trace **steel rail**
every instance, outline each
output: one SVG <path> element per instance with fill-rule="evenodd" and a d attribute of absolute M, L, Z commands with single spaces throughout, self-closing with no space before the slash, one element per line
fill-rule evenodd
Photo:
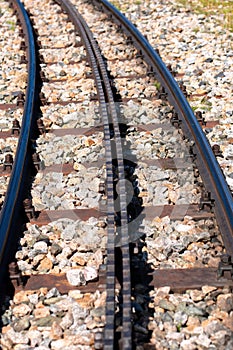
<path fill-rule="evenodd" d="M 132 23 L 118 10 L 106 0 L 91 0 L 95 5 L 111 15 L 113 20 L 123 28 L 129 36 L 133 37 L 135 46 L 143 53 L 145 60 L 158 80 L 159 80 L 168 94 L 168 99 L 174 107 L 183 122 L 182 127 L 187 138 L 194 141 L 194 148 L 198 155 L 196 159 L 197 165 L 205 186 L 214 200 L 214 208 L 215 214 L 223 239 L 226 251 L 230 254 L 233 262 L 233 200 L 231 192 L 219 165 L 208 141 L 187 100 L 183 94 L 174 78 L 163 62 L 160 57 L 146 39 Z"/>
<path fill-rule="evenodd" d="M 106 101 L 109 105 L 109 110 L 114 129 L 114 143 L 112 153 L 112 159 L 115 153 L 116 154 L 119 184 L 120 209 L 121 217 L 121 223 L 118 234 L 120 237 L 120 243 L 122 254 L 122 267 L 123 271 L 122 292 L 123 303 L 122 332 L 121 344 L 122 350 L 130 350 L 132 345 L 131 314 L 131 287 L 130 264 L 129 239 L 127 210 L 125 177 L 124 168 L 124 161 L 119 126 L 119 122 L 113 95 L 102 56 L 99 52 L 97 58 L 104 84 L 105 84 L 108 100 Z M 96 52 L 99 51 L 97 44 L 93 37 L 91 32 L 87 29 L 89 37 Z M 111 344 L 107 347 L 105 343 L 104 348 L 111 350 Z M 105 337 L 107 341 L 107 334 Z"/>
<path fill-rule="evenodd" d="M 104 135 L 106 150 L 105 152 L 107 176 L 108 224 L 107 261 L 106 288 L 107 292 L 106 309 L 106 323 L 104 335 L 104 350 L 112 350 L 115 346 L 115 273 L 115 240 L 116 230 L 114 217 L 115 211 L 113 180 L 112 160 L 117 158 L 120 189 L 119 195 L 120 199 L 121 225 L 121 234 L 123 277 L 122 295 L 123 297 L 123 308 L 121 346 L 123 350 L 130 350 L 132 345 L 131 324 L 131 289 L 130 268 L 129 245 L 126 194 L 124 168 L 124 163 L 118 117 L 114 100 L 106 69 L 98 46 L 87 24 L 72 4 L 69 1 L 55 0 L 66 12 L 68 12 L 73 23 L 80 33 L 85 46 L 87 50 L 94 75 L 100 104 L 100 110 L 104 127 Z M 114 138 L 110 139 L 110 126 L 111 122 L 114 126 Z"/>
<path fill-rule="evenodd" d="M 114 99 L 103 59 L 99 51 L 98 45 L 97 45 L 89 28 L 86 28 L 93 47 L 97 53 L 97 58 L 102 78 L 106 88 L 107 99 L 107 103 L 109 103 L 109 110 L 114 128 L 114 145 L 117 150 L 113 149 L 112 155 L 116 154 L 119 183 L 119 189 L 121 221 L 120 229 L 118 233 L 120 236 L 120 244 L 122 255 L 122 278 L 123 276 L 122 284 L 123 312 L 122 321 L 122 331 L 121 346 L 123 350 L 131 349 L 132 345 L 131 312 L 131 287 L 130 264 L 129 239 L 127 210 L 125 177 L 123 152 L 119 127 L 119 122 Z M 111 347 L 105 346 L 105 349 L 111 350 Z"/>
<path fill-rule="evenodd" d="M 22 202 L 21 198 L 23 189 L 23 174 L 29 161 L 28 148 L 28 143 L 30 138 L 32 121 L 33 121 L 33 115 L 36 80 L 36 61 L 34 37 L 30 21 L 22 3 L 18 0 L 11 0 L 12 5 L 17 12 L 27 41 L 26 48 L 27 46 L 27 59 L 28 77 L 25 102 L 23 114 L 22 124 L 12 171 L 6 195 L 0 216 L 0 277 L 1 281 L 5 277 L 9 257 L 9 253 L 11 250 L 10 241 L 15 234 L 16 234 L 14 225 L 17 219 Z"/>

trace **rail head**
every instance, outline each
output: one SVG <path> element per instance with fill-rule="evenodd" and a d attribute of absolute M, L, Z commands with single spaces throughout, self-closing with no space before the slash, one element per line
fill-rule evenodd
<path fill-rule="evenodd" d="M 208 141 L 188 102 L 174 78 L 164 63 L 159 55 L 139 31 L 122 13 L 106 0 L 92 0 L 94 4 L 111 15 L 114 20 L 124 28 L 128 35 L 134 39 L 135 45 L 143 54 L 148 66 L 153 68 L 155 76 L 165 89 L 168 95 L 168 99 L 174 107 L 180 118 L 183 121 L 182 126 L 187 137 L 194 142 L 194 148 L 201 157 L 197 157 L 197 164 L 205 186 L 214 200 L 214 209 L 217 220 L 224 242 L 227 252 L 233 257 L 233 198 L 231 192 L 219 165 Z"/>
<path fill-rule="evenodd" d="M 16 11 L 25 35 L 25 39 L 27 42 L 27 62 L 28 76 L 26 93 L 23 116 L 22 120 L 21 131 L 19 136 L 17 148 L 13 166 L 4 204 L 1 211 L 0 220 L 0 276 L 6 267 L 8 256 L 6 256 L 6 249 L 12 230 L 18 210 L 18 203 L 21 190 L 21 182 L 27 159 L 28 151 L 28 144 L 31 132 L 31 127 L 33 119 L 36 79 L 36 62 L 35 45 L 33 32 L 29 17 L 22 3 L 18 0 L 12 0 L 11 5 Z"/>

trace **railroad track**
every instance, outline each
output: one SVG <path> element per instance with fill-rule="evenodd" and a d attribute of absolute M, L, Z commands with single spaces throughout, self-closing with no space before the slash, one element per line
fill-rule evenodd
<path fill-rule="evenodd" d="M 216 159 L 200 125 L 202 118 L 194 115 L 185 97 L 186 91 L 184 86 L 179 87 L 169 70 L 139 31 L 118 11 L 105 0 L 82 3 L 58 0 L 50 4 L 35 3 L 33 7 L 25 1 L 26 12 L 18 1 L 10 2 L 20 20 L 24 42 L 20 46 L 27 51 L 20 61 L 27 64 L 28 76 L 25 100 L 19 92 L 16 105 L 25 108 L 13 167 L 8 157 L 3 165 L 6 174 L 11 167 L 11 179 L 1 212 L 1 282 L 5 287 L 1 297 L 4 302 L 14 295 L 25 295 L 25 303 L 39 289 L 43 299 L 57 298 L 55 303 L 71 297 L 85 301 L 86 293 L 95 293 L 90 304 L 99 305 L 89 313 L 83 344 L 92 348 L 111 349 L 115 348 L 130 349 L 142 344 L 150 348 L 150 334 L 145 325 L 145 318 L 151 317 L 148 307 L 143 310 L 150 288 L 159 288 L 169 285 L 174 292 L 200 288 L 204 285 L 220 287 L 232 286 L 232 223 L 233 219 L 232 196 Z M 166 255 L 166 241 L 160 238 L 161 252 L 153 249 L 153 238 L 160 240 L 154 232 L 168 216 L 172 221 L 180 220 L 183 229 L 192 229 L 197 221 L 210 232 L 192 240 L 189 236 L 182 240 L 187 242 L 173 247 L 173 252 L 182 252 L 186 246 L 214 237 L 218 257 L 211 266 L 190 261 L 190 268 L 183 268 L 178 257 L 177 268 L 167 269 L 165 275 L 162 255 Z M 46 325 L 52 329 L 50 342 L 42 341 L 53 349 L 58 339 L 78 347 L 80 343 L 74 330 L 78 325 L 78 315 L 72 314 L 75 319 L 70 340 L 66 333 L 68 327 L 53 314 Z M 29 305 L 21 316 L 31 319 L 23 331 L 32 326 L 41 327 L 34 321 L 50 315 L 46 303 L 32 310 Z M 169 178 L 176 178 L 185 193 L 185 180 L 192 192 L 191 199 L 184 195 L 181 201 L 174 194 L 172 182 Z M 5 316 L 4 327 L 12 321 L 14 332 L 19 330 L 20 311 Z M 105 47 L 106 33 L 96 20 L 99 16 L 103 19 L 112 45 Z M 42 10 L 44 5 L 59 25 L 47 26 L 48 19 Z M 144 146 L 137 148 L 140 138 L 146 138 L 149 156 L 140 152 Z M 12 339 L 3 336 L 3 349 L 16 345 Z M 166 188 L 172 190 L 167 201 L 158 195 Z M 156 253 L 157 261 L 149 267 L 148 258 Z M 91 15 L 92 32 L 83 18 Z M 30 338 L 23 343 L 29 346 L 39 345 Z M 159 179 L 166 179 L 161 191 L 158 187 Z M 161 135 L 166 146 L 158 148 Z M 153 186 L 145 184 L 151 175 Z M 68 299 L 72 309 L 79 308 Z M 65 140 L 69 142 L 65 149 L 61 149 Z M 215 224 L 216 219 L 224 247 Z M 172 249 L 168 247 L 167 256 L 172 255 Z M 58 192 L 62 193 L 57 204 Z M 53 40 L 53 31 L 58 35 Z M 143 100 L 148 107 L 143 109 Z M 117 29 L 119 38 L 114 37 Z M 13 105 L 7 107 L 18 109 Z"/>

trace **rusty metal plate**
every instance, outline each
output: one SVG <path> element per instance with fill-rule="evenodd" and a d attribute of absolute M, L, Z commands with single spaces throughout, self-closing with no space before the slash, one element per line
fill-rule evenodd
<path fill-rule="evenodd" d="M 56 136 L 73 135 L 84 135 L 88 136 L 93 135 L 93 134 L 104 130 L 102 125 L 98 125 L 96 126 L 95 126 L 87 128 L 71 128 L 61 129 L 51 129 L 50 132 L 51 133 L 55 134 Z"/>
<path fill-rule="evenodd" d="M 80 98 L 80 100 L 64 101 L 46 101 L 46 105 L 58 105 L 65 106 L 71 103 L 74 104 L 81 104 L 83 102 Z"/>
<path fill-rule="evenodd" d="M 75 220 L 79 219 L 85 221 L 89 219 L 91 217 L 99 218 L 105 216 L 107 214 L 96 209 L 72 209 L 70 210 L 60 210 L 42 211 L 37 218 L 34 218 L 30 220 L 31 224 L 35 224 L 39 226 L 47 225 L 49 223 L 53 221 L 55 221 L 61 218 L 66 218 L 70 219 Z"/>
<path fill-rule="evenodd" d="M 147 159 L 142 161 L 142 163 L 144 163 L 148 165 L 149 166 L 155 166 L 162 169 L 172 169 L 170 170 L 184 169 L 188 167 L 186 166 L 190 166 L 190 161 L 188 162 L 186 158 L 163 158 L 159 159 Z"/>
<path fill-rule="evenodd" d="M 233 280 L 227 279 L 222 277 L 218 279 L 217 276 L 217 267 L 215 268 L 201 268 L 179 269 L 164 269 L 156 270 L 151 274 L 149 274 L 152 278 L 150 285 L 156 288 L 166 286 L 170 286 L 172 291 L 177 292 L 184 291 L 188 289 L 198 289 L 205 285 L 220 287 L 229 286 L 233 286 Z"/>
<path fill-rule="evenodd" d="M 18 138 L 19 136 L 19 135 L 15 133 L 16 134 L 12 134 L 11 130 L 7 130 L 9 131 L 1 131 L 0 134 L 0 138 L 5 139 L 9 137 L 13 137 Z"/>
<path fill-rule="evenodd" d="M 50 132 L 51 133 L 55 134 L 57 136 L 63 136 L 68 134 L 73 135 L 83 135 L 90 136 L 95 133 L 98 132 L 103 131 L 103 126 L 101 125 L 97 125 L 92 127 L 86 128 L 69 128 L 63 129 L 65 128 L 57 129 L 51 129 Z M 164 130 L 170 130 L 171 128 L 171 124 L 169 123 L 165 124 L 155 123 L 151 123 L 153 124 L 138 125 L 136 126 L 132 125 L 128 125 L 129 129 L 130 127 L 134 127 L 139 131 L 152 131 L 161 128 Z M 219 124 L 219 121 L 206 121 L 206 125 L 202 127 L 205 128 L 211 128 Z"/>
<path fill-rule="evenodd" d="M 161 217 L 169 216 L 173 220 L 182 220 L 185 216 L 189 216 L 195 219 L 203 219 L 213 217 L 213 213 L 203 210 L 199 211 L 198 205 L 184 205 L 172 205 L 154 206 L 144 207 L 141 214 L 146 216 L 146 219 L 152 220 L 156 217 Z M 39 226 L 46 225 L 51 222 L 57 220 L 61 218 L 68 218 L 74 220 L 80 219 L 84 221 L 88 220 L 91 217 L 99 218 L 107 215 L 107 211 L 102 211 L 95 208 L 79 208 L 81 209 L 61 210 L 57 210 L 43 211 L 37 215 L 39 216 L 30 220 L 31 224 L 36 224 Z"/>
<path fill-rule="evenodd" d="M 77 289 L 85 293 L 89 293 L 94 292 L 98 290 L 102 291 L 105 290 L 105 275 L 100 275 L 98 281 L 89 282 L 88 284 L 79 286 L 73 286 L 69 284 L 66 278 L 66 274 L 40 274 L 38 275 L 32 275 L 27 279 L 26 283 L 23 287 L 21 286 L 15 287 L 15 292 L 22 290 L 37 290 L 41 288 L 46 288 L 51 289 L 55 287 L 59 290 L 59 292 L 63 294 L 67 293 L 71 290 L 75 290 Z"/>
<path fill-rule="evenodd" d="M 157 216 L 161 218 L 167 216 L 174 220 L 182 220 L 185 216 L 189 216 L 193 218 L 194 219 L 202 219 L 209 218 L 215 216 L 210 212 L 206 210 L 199 210 L 199 206 L 196 204 L 181 204 L 179 205 L 170 205 L 152 206 L 144 207 L 143 213 L 145 214 L 146 218 L 147 219 L 152 220 Z"/>
<path fill-rule="evenodd" d="M 186 168 L 187 164 L 186 160 L 182 158 L 177 158 L 173 159 L 163 159 L 145 160 L 142 162 L 150 166 L 156 166 L 163 169 L 173 169 L 173 170 Z M 50 172 L 61 172 L 65 175 L 69 175 L 72 171 L 76 171 L 73 167 L 73 163 L 67 163 L 65 164 L 55 164 L 48 166 L 41 170 L 39 171 L 45 174 L 46 174 Z M 100 159 L 98 161 L 92 162 L 88 162 L 82 163 L 86 168 L 95 167 L 99 168 L 103 166 L 104 162 L 104 160 Z M 1 166 L 0 168 L 0 174 L 1 172 Z"/>
<path fill-rule="evenodd" d="M 15 104 L 0 104 L 0 110 L 4 110 L 11 109 L 19 108 L 20 107 Z"/>
<path fill-rule="evenodd" d="M 206 125 L 202 127 L 205 129 L 206 128 L 212 128 L 217 125 L 219 125 L 219 121 L 217 120 L 213 121 L 206 121 Z"/>

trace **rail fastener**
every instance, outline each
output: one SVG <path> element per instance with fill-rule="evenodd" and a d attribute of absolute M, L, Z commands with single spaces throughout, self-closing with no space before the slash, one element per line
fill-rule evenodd
<path fill-rule="evenodd" d="M 220 257 L 221 261 L 219 263 L 217 273 L 217 278 L 219 278 L 224 277 L 228 279 L 232 279 L 233 281 L 233 262 L 232 257 L 228 254 L 224 254 Z"/>
<path fill-rule="evenodd" d="M 197 111 L 195 114 L 195 115 L 197 119 L 197 120 L 201 125 L 206 126 L 207 123 L 206 122 L 204 117 L 203 116 L 203 115 L 201 111 Z"/>
<path fill-rule="evenodd" d="M 25 213 L 27 216 L 29 220 L 35 218 L 36 214 L 35 216 L 35 209 L 33 205 L 32 204 L 32 200 L 28 198 L 27 198 L 23 201 L 23 205 L 25 212 Z"/>
<path fill-rule="evenodd" d="M 39 132 L 41 135 L 44 134 L 45 134 L 46 130 L 42 119 L 40 117 L 37 121 L 37 125 Z"/>
<path fill-rule="evenodd" d="M 212 150 L 216 158 L 217 157 L 221 157 L 222 159 L 223 155 L 219 145 L 217 144 L 215 144 L 212 146 Z"/>
<path fill-rule="evenodd" d="M 32 158 L 33 164 L 34 166 L 37 171 L 41 170 L 41 160 L 38 153 L 34 153 L 32 154 Z"/>
<path fill-rule="evenodd" d="M 14 119 L 12 125 L 11 133 L 12 135 L 16 134 L 19 135 L 20 131 L 20 125 L 18 120 L 16 119 Z"/>
<path fill-rule="evenodd" d="M 5 157 L 5 159 L 3 165 L 3 170 L 6 171 L 8 167 L 11 171 L 12 170 L 13 164 L 13 156 L 11 154 L 7 154 Z"/>
<path fill-rule="evenodd" d="M 17 104 L 16 102 L 17 106 L 22 107 L 23 107 L 25 102 L 24 95 L 22 92 L 20 92 L 17 97 Z"/>
<path fill-rule="evenodd" d="M 11 280 L 12 284 L 17 286 L 18 287 L 23 285 L 23 280 L 22 275 L 20 271 L 16 261 L 11 261 L 13 262 L 9 263 L 8 267 L 10 282 Z"/>
<path fill-rule="evenodd" d="M 202 191 L 204 192 L 202 192 L 199 206 L 199 210 L 203 210 L 205 207 L 209 207 L 211 211 L 212 207 L 213 208 L 215 200 L 211 198 L 211 193 L 209 191 L 205 190 Z"/>

